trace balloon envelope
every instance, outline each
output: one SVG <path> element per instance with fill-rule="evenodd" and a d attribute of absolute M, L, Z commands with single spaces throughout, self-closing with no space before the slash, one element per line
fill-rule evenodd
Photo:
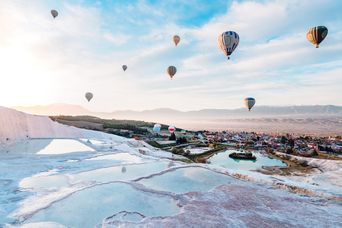
<path fill-rule="evenodd" d="M 177 71 L 176 67 L 172 66 L 170 66 L 167 68 L 167 72 L 171 79 L 173 78 Z"/>
<path fill-rule="evenodd" d="M 173 37 L 173 41 L 175 45 L 176 47 L 180 41 L 180 37 L 178 35 L 174 35 Z"/>
<path fill-rule="evenodd" d="M 253 106 L 254 106 L 256 101 L 255 100 L 254 98 L 248 97 L 249 98 L 245 98 L 244 101 L 245 105 L 249 110 L 250 111 Z"/>
<path fill-rule="evenodd" d="M 239 43 L 239 36 L 236 32 L 232 31 L 227 31 L 219 35 L 218 39 L 218 43 L 219 47 L 228 58 L 229 59 L 231 54 L 232 54 L 238 45 Z"/>
<path fill-rule="evenodd" d="M 54 17 L 52 18 L 56 18 L 58 15 L 58 11 L 53 9 L 52 11 L 51 9 L 51 15 Z"/>
<path fill-rule="evenodd" d="M 161 125 L 159 124 L 155 124 L 153 128 L 153 132 L 158 133 L 159 133 L 161 129 Z"/>
<path fill-rule="evenodd" d="M 168 130 L 171 134 L 175 132 L 176 128 L 174 126 L 170 126 L 169 125 Z"/>
<path fill-rule="evenodd" d="M 91 92 L 87 92 L 85 95 L 85 99 L 86 98 L 88 102 L 93 98 L 93 94 Z"/>
<path fill-rule="evenodd" d="M 310 42 L 316 46 L 316 48 L 318 48 L 320 43 L 324 40 L 328 33 L 328 29 L 324 26 L 319 26 L 311 28 L 310 28 L 306 35 L 307 38 L 309 42 Z"/>
<path fill-rule="evenodd" d="M 125 72 L 127 68 L 127 65 L 123 65 L 122 68 Z"/>

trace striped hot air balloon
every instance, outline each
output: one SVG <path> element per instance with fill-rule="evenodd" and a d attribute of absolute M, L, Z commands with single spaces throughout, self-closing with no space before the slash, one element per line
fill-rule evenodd
<path fill-rule="evenodd" d="M 174 35 L 173 37 L 173 41 L 175 45 L 176 47 L 180 41 L 180 37 L 178 35 Z"/>
<path fill-rule="evenodd" d="M 176 67 L 174 66 L 170 66 L 167 68 L 167 72 L 171 79 L 173 78 L 177 71 Z"/>
<path fill-rule="evenodd" d="M 306 35 L 307 38 L 309 42 L 310 42 L 316 46 L 316 48 L 318 48 L 320 43 L 324 40 L 328 33 L 328 29 L 324 26 L 319 26 L 311 28 L 310 28 Z"/>
<path fill-rule="evenodd" d="M 236 32 L 232 31 L 227 31 L 218 36 L 218 43 L 219 47 L 228 58 L 229 59 L 231 55 L 238 45 L 239 43 L 239 36 Z"/>
<path fill-rule="evenodd" d="M 246 98 L 244 100 L 245 105 L 248 109 L 250 111 L 253 106 L 254 106 L 256 102 L 254 98 L 250 97 Z"/>

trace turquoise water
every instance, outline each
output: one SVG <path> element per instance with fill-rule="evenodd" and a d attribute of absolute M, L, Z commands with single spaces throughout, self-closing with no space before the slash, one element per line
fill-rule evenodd
<path fill-rule="evenodd" d="M 285 163 L 280 160 L 269 157 L 258 152 L 253 152 L 253 154 L 258 158 L 255 160 L 250 160 L 234 159 L 229 157 L 229 153 L 230 154 L 234 152 L 239 152 L 235 150 L 226 150 L 226 151 L 218 153 L 214 155 L 208 160 L 210 164 L 215 165 L 217 165 L 225 168 L 239 170 L 255 170 L 260 168 L 263 166 L 276 166 L 285 167 L 287 163 Z"/>
<path fill-rule="evenodd" d="M 232 181 L 236 181 L 232 177 L 210 171 L 206 169 L 199 167 L 190 167 L 186 168 L 183 168 L 173 171 L 165 173 L 164 174 L 147 179 L 143 179 L 138 182 L 141 183 L 147 187 L 158 190 L 172 192 L 180 194 L 188 192 L 197 191 L 207 191 L 219 185 L 231 183 Z"/>
<path fill-rule="evenodd" d="M 53 221 L 64 225 L 68 227 L 84 227 L 82 228 L 92 227 L 102 223 L 104 219 L 121 212 L 137 212 L 145 216 L 168 216 L 176 214 L 180 211 L 176 201 L 174 201 L 171 197 L 154 194 L 137 190 L 127 184 L 121 183 L 114 183 L 94 187 L 75 193 L 61 201 L 55 203 L 44 210 L 39 212 L 27 221 L 28 222 Z M 138 218 L 131 218 L 134 222 Z"/>

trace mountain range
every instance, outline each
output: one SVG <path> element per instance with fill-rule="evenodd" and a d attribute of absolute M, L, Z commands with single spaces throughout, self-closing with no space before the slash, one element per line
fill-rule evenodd
<path fill-rule="evenodd" d="M 166 108 L 152 109 L 154 110 L 134 111 L 130 110 L 107 112 L 94 112 L 77 105 L 63 104 L 51 104 L 53 105 L 25 107 L 14 107 L 16 109 L 27 113 L 52 116 L 57 115 L 86 115 L 109 119 L 144 120 L 142 121 L 157 122 L 172 125 L 186 129 L 199 130 L 205 129 L 210 130 L 223 130 L 275 132 L 284 132 L 308 134 L 322 134 L 326 135 L 333 134 L 342 134 L 342 106 L 326 105 L 298 106 L 256 106 L 250 112 L 244 108 L 236 109 L 206 109 L 194 111 L 182 111 Z"/>
<path fill-rule="evenodd" d="M 60 103 L 41 106 L 28 106 L 30 107 L 21 106 L 13 107 L 17 110 L 33 114 L 42 115 L 90 115 L 105 118 L 130 119 L 143 120 L 146 118 L 150 119 L 168 118 L 180 118 L 199 119 L 204 118 L 206 119 L 221 118 L 225 119 L 230 118 L 249 118 L 280 117 L 318 117 L 342 116 L 342 106 L 326 105 L 296 106 L 260 106 L 254 107 L 249 113 L 245 108 L 233 109 L 205 109 L 194 111 L 180 111 L 173 109 L 165 108 L 161 108 L 149 110 L 139 111 L 126 110 L 109 112 L 94 112 L 86 109 L 78 105 L 65 104 Z"/>

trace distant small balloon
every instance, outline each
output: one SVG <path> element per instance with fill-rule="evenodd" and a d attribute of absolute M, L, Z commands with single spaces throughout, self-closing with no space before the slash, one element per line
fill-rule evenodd
<path fill-rule="evenodd" d="M 171 134 L 175 132 L 176 128 L 174 126 L 170 126 L 169 125 L 168 130 Z"/>
<path fill-rule="evenodd" d="M 93 97 L 93 94 L 91 92 L 87 92 L 85 95 L 85 99 L 86 98 L 89 103 L 90 101 Z"/>
<path fill-rule="evenodd" d="M 254 106 L 256 102 L 254 98 L 250 97 L 246 98 L 244 100 L 245 105 L 248 109 L 250 111 L 253 106 Z"/>
<path fill-rule="evenodd" d="M 126 171 L 126 167 L 123 166 L 121 170 L 122 173 L 125 173 Z"/>
<path fill-rule="evenodd" d="M 159 124 L 155 124 L 153 128 L 153 132 L 158 133 L 160 133 L 161 127 L 161 125 Z"/>
<path fill-rule="evenodd" d="M 127 65 L 123 65 L 122 68 L 125 72 L 127 69 Z"/>
<path fill-rule="evenodd" d="M 53 9 L 52 11 L 51 9 L 51 15 L 54 17 L 52 18 L 56 18 L 58 15 L 58 11 Z"/>
<path fill-rule="evenodd" d="M 175 45 L 176 47 L 180 41 L 180 37 L 178 35 L 174 35 L 173 37 L 173 41 Z"/>
<path fill-rule="evenodd" d="M 176 73 L 177 71 L 176 67 L 174 66 L 170 66 L 167 68 L 167 72 L 170 78 L 172 79 Z"/>

